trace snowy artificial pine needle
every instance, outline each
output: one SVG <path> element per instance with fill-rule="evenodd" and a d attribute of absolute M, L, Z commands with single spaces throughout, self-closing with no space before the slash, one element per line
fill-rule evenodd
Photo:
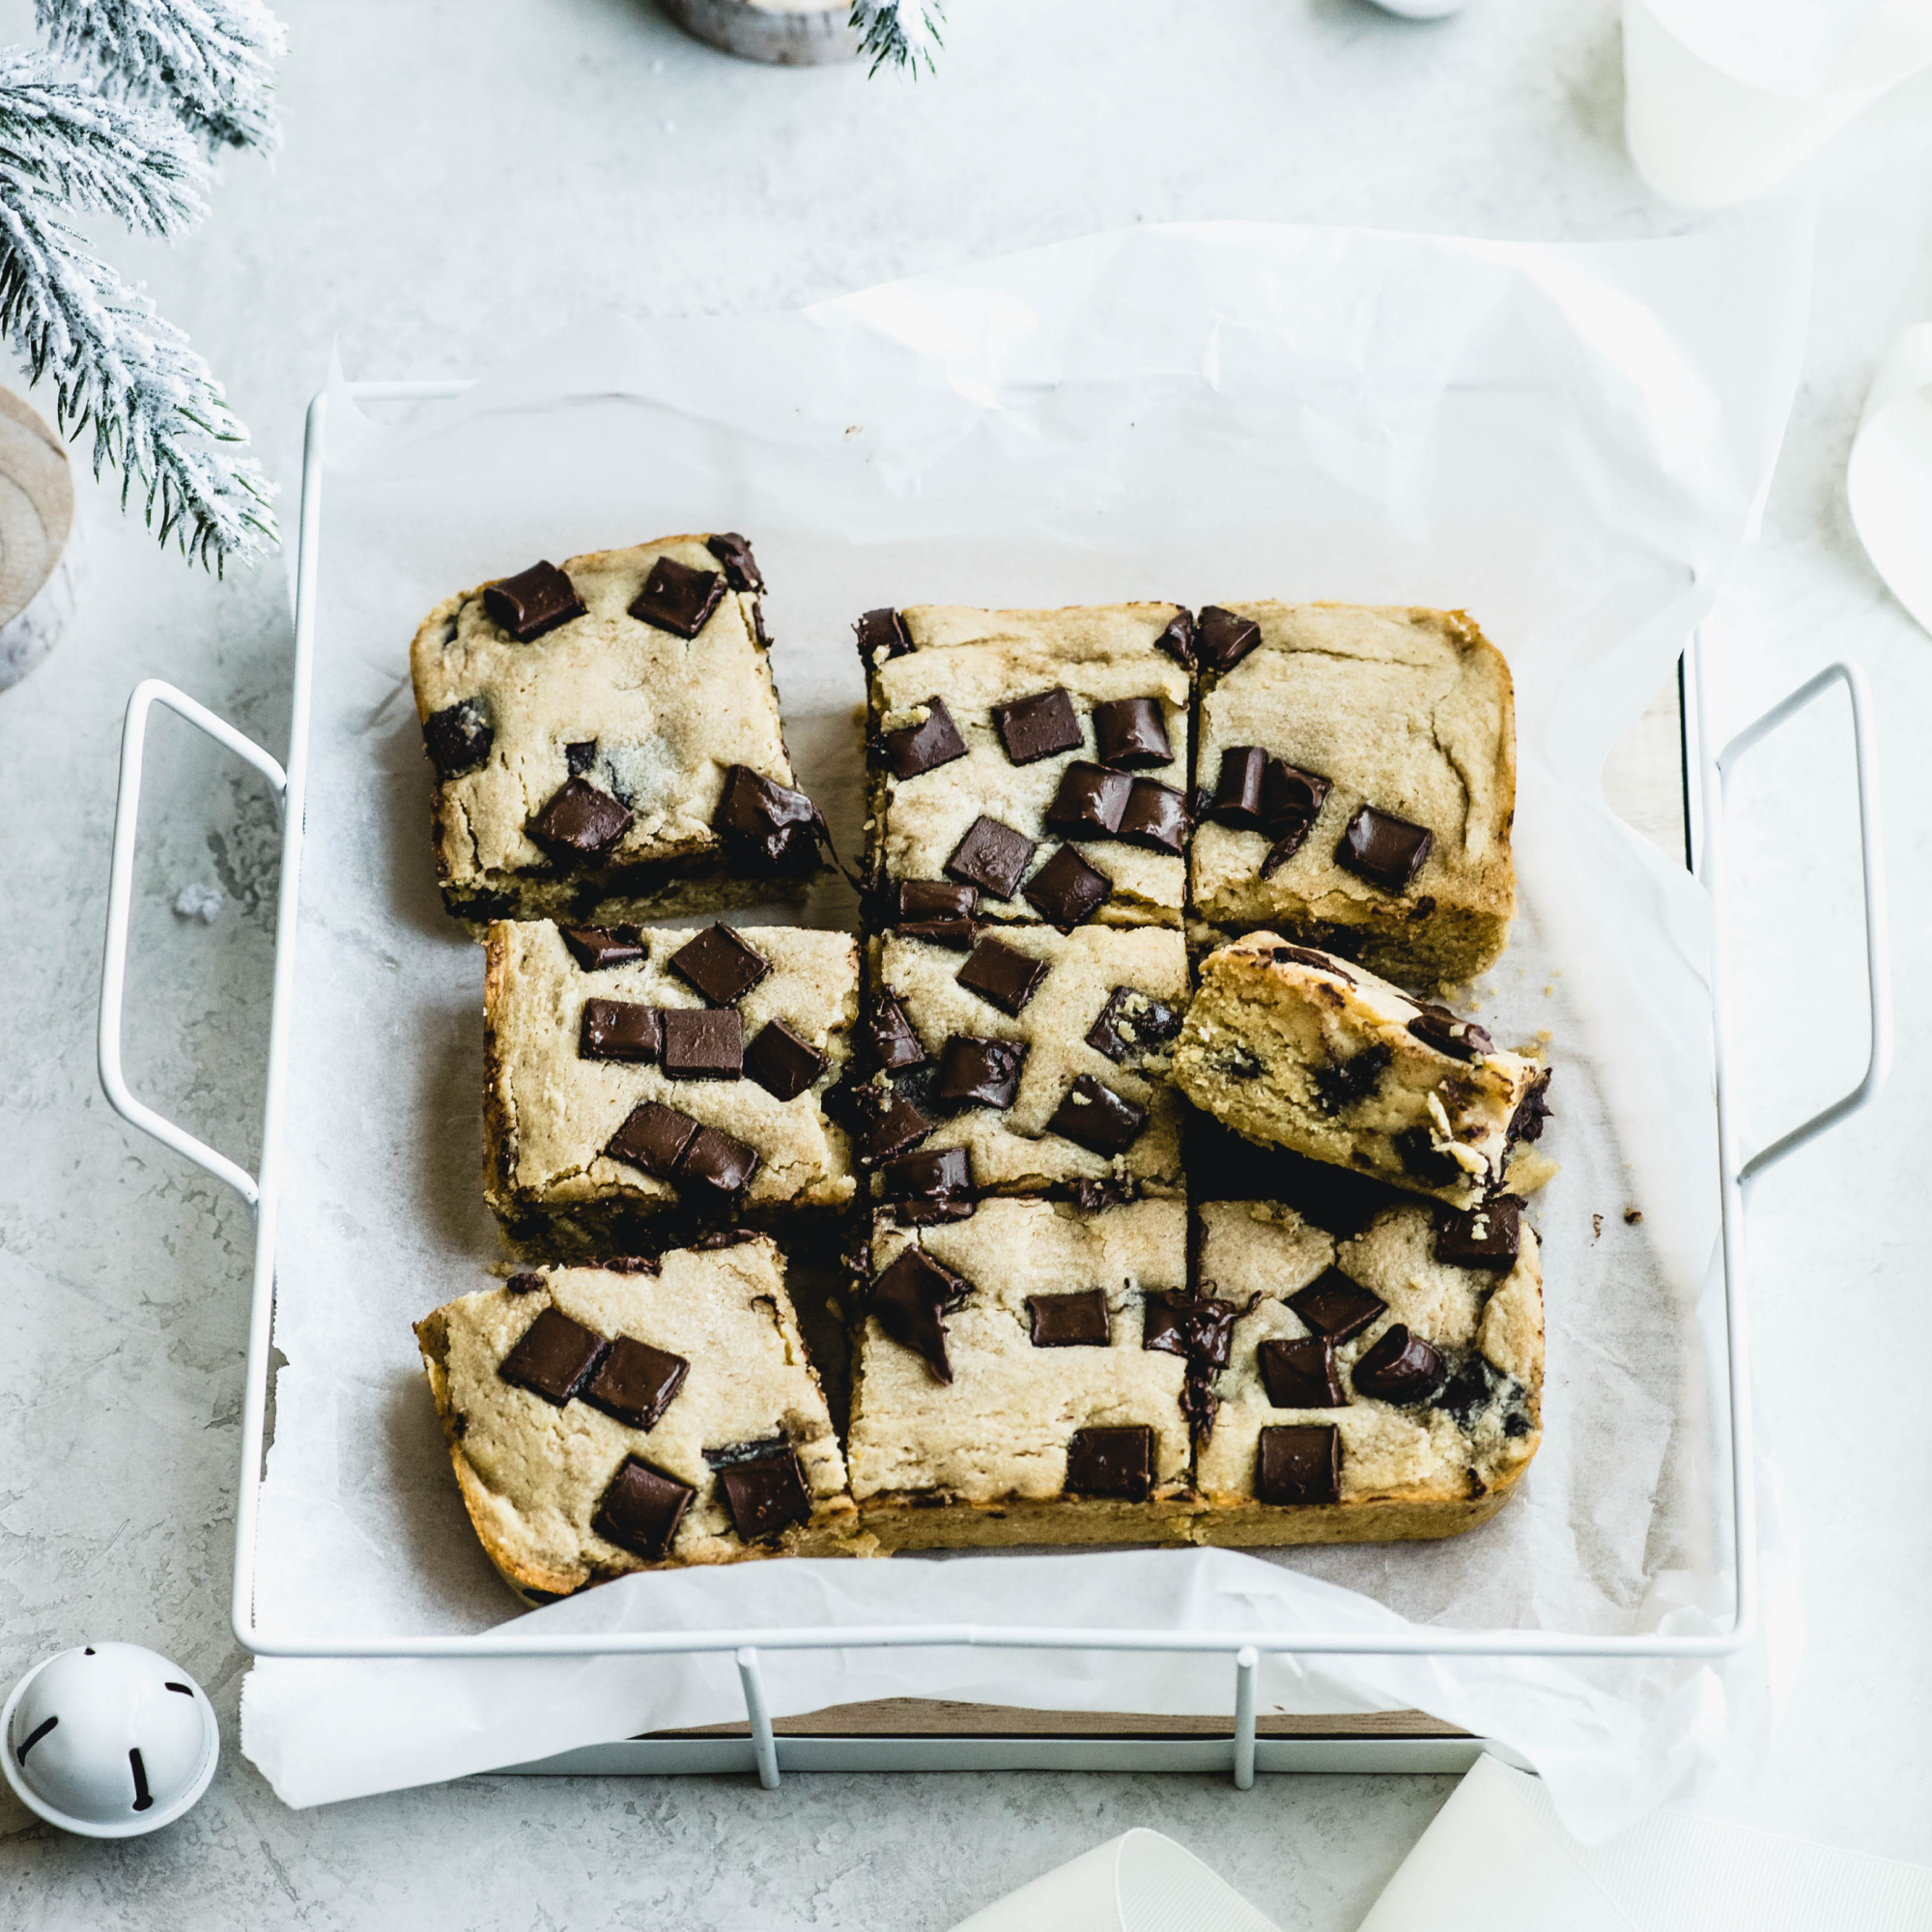
<path fill-rule="evenodd" d="M 944 18 L 942 0 L 853 0 L 849 24 L 861 36 L 860 52 L 872 58 L 869 72 L 875 74 L 882 65 L 892 65 L 916 75 L 922 63 L 929 73 L 934 71 L 934 53 L 943 45 L 940 28 Z"/>

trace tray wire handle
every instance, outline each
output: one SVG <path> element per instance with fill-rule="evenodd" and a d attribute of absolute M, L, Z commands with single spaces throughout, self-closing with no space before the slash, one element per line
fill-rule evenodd
<path fill-rule="evenodd" d="M 158 679 L 139 682 L 130 696 L 125 721 L 110 874 L 110 886 L 99 1018 L 99 1065 L 101 1084 L 112 1107 L 128 1122 L 234 1188 L 253 1209 L 260 1200 L 257 1177 L 134 1095 L 126 1081 L 122 1057 L 122 1029 L 132 881 L 147 723 L 154 704 L 162 704 L 259 772 L 271 787 L 279 810 L 284 804 L 288 780 L 281 764 L 253 741 L 178 689 Z"/>
<path fill-rule="evenodd" d="M 735 1655 L 753 1740 L 755 1765 L 760 1784 L 765 1789 L 775 1789 L 781 1784 L 777 1744 L 764 1687 L 760 1662 L 755 1648 L 740 1647 Z"/>

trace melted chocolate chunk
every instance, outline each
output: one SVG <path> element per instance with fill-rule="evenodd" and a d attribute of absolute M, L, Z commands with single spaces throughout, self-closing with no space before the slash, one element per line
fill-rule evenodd
<path fill-rule="evenodd" d="M 578 777 L 589 770 L 596 760 L 599 741 L 593 739 L 566 744 L 565 748 L 567 774 L 571 777 Z"/>
<path fill-rule="evenodd" d="M 1258 874 L 1264 879 L 1269 878 L 1305 844 L 1313 820 L 1293 824 L 1271 843 L 1261 864 Z"/>
<path fill-rule="evenodd" d="M 1399 1321 L 1393 1324 L 1356 1360 L 1351 1377 L 1356 1393 L 1401 1406 L 1424 1402 L 1439 1388 L 1447 1378 L 1442 1355 L 1433 1345 Z"/>
<path fill-rule="evenodd" d="M 691 1487 L 653 1468 L 636 1457 L 626 1458 L 592 1517 L 591 1529 L 608 1541 L 646 1560 L 659 1560 L 668 1553 L 678 1526 L 696 1492 Z"/>
<path fill-rule="evenodd" d="M 1175 856 L 1184 851 L 1188 825 L 1188 804 L 1183 792 L 1150 779 L 1135 779 L 1118 828 L 1118 837 L 1124 841 Z"/>
<path fill-rule="evenodd" d="M 607 1345 L 603 1337 L 552 1306 L 544 1308 L 498 1366 L 501 1379 L 526 1389 L 556 1407 L 564 1406 L 587 1381 L 602 1359 Z"/>
<path fill-rule="evenodd" d="M 782 872 L 809 872 L 817 866 L 819 842 L 830 839 L 822 813 L 805 793 L 780 784 L 741 764 L 730 767 L 711 826 L 733 847 L 736 860 L 748 866 Z"/>
<path fill-rule="evenodd" d="M 1254 620 L 1241 617 L 1223 608 L 1210 606 L 1200 611 L 1195 631 L 1196 649 L 1205 667 L 1219 672 L 1228 671 L 1261 642 L 1260 627 Z"/>
<path fill-rule="evenodd" d="M 1407 1023 L 1407 1033 L 1442 1054 L 1466 1063 L 1493 1050 L 1492 1038 L 1481 1026 L 1461 1019 L 1446 1009 L 1432 1005 Z"/>
<path fill-rule="evenodd" d="M 1306 827 L 1319 815 L 1333 785 L 1327 778 L 1293 767 L 1278 756 L 1269 756 L 1264 773 L 1262 809 L 1264 824 L 1270 829 L 1283 828 L 1299 821 Z"/>
<path fill-rule="evenodd" d="M 546 561 L 540 561 L 526 570 L 485 588 L 483 595 L 484 609 L 490 617 L 519 642 L 529 642 L 561 624 L 583 613 L 585 609 L 567 574 Z"/>
<path fill-rule="evenodd" d="M 1437 1208 L 1435 1250 L 1436 1259 L 1443 1264 L 1506 1272 L 1514 1266 L 1520 1254 L 1522 1198 L 1503 1193 L 1469 1209 L 1459 1211 Z"/>
<path fill-rule="evenodd" d="M 1195 661 L 1193 618 L 1189 612 L 1182 611 L 1172 619 L 1155 641 L 1156 648 L 1163 650 L 1185 668 L 1192 668 Z"/>
<path fill-rule="evenodd" d="M 520 1271 L 509 1276 L 503 1284 L 507 1292 L 514 1294 L 524 1294 L 543 1289 L 548 1285 L 542 1273 L 531 1271 Z"/>
<path fill-rule="evenodd" d="M 926 1058 L 924 1050 L 896 995 L 885 990 L 875 997 L 865 1021 L 865 1040 L 877 1065 L 890 1071 L 919 1065 Z"/>
<path fill-rule="evenodd" d="M 1057 688 L 992 707 L 993 719 L 1009 762 L 1018 767 L 1081 747 L 1083 738 L 1069 694 L 1063 688 Z"/>
<path fill-rule="evenodd" d="M 1436 1146 L 1435 1136 L 1430 1127 L 1419 1125 L 1399 1131 L 1392 1138 L 1406 1171 L 1428 1187 L 1451 1187 L 1463 1179 L 1463 1167 L 1450 1153 Z"/>
<path fill-rule="evenodd" d="M 737 532 L 720 532 L 706 538 L 706 548 L 719 562 L 730 588 L 742 592 L 760 592 L 766 587 L 749 541 Z"/>
<path fill-rule="evenodd" d="M 676 1179 L 718 1196 L 735 1196 L 748 1186 L 761 1163 L 756 1150 L 715 1127 L 701 1126 L 691 1138 L 677 1163 Z"/>
<path fill-rule="evenodd" d="M 648 951 L 638 926 L 618 925 L 610 927 L 563 926 L 558 929 L 565 945 L 584 971 L 602 971 L 647 957 Z"/>
<path fill-rule="evenodd" d="M 1481 1414 L 1499 1399 L 1508 1402 L 1511 1392 L 1520 1389 L 1513 1378 L 1498 1373 L 1479 1352 L 1463 1356 L 1432 1400 L 1432 1406 L 1450 1415 L 1461 1429 L 1468 1434 Z"/>
<path fill-rule="evenodd" d="M 580 776 L 569 780 L 526 825 L 528 836 L 555 859 L 567 862 L 574 859 L 602 857 L 617 845 L 634 820 L 631 810 Z"/>
<path fill-rule="evenodd" d="M 744 1061 L 743 1023 L 738 1012 L 719 1009 L 675 1008 L 663 1009 L 663 1069 L 669 1078 L 680 1080 L 736 1080 L 742 1076 Z"/>
<path fill-rule="evenodd" d="M 810 1519 L 810 1503 L 795 1450 L 787 1443 L 781 1452 L 725 1465 L 718 1470 L 718 1481 L 738 1534 L 746 1544 L 758 1541 Z"/>
<path fill-rule="evenodd" d="M 1180 1011 L 1145 993 L 1126 986 L 1115 986 L 1084 1041 L 1115 1062 L 1123 1065 L 1177 1037 L 1183 1021 Z"/>
<path fill-rule="evenodd" d="M 1258 746 L 1231 747 L 1223 751 L 1216 785 L 1207 814 L 1218 823 L 1238 830 L 1261 830 L 1264 823 L 1263 807 L 1267 754 Z"/>
<path fill-rule="evenodd" d="M 690 568 L 668 556 L 659 556 L 639 595 L 628 608 L 630 616 L 689 640 L 696 638 L 726 594 L 725 579 L 719 573 Z"/>
<path fill-rule="evenodd" d="M 1277 1506 L 1331 1505 L 1340 1501 L 1340 1431 L 1332 1424 L 1313 1425 L 1280 1425 L 1262 1428 L 1259 1436 L 1255 1484 L 1257 1499 L 1264 1504 Z"/>
<path fill-rule="evenodd" d="M 912 1149 L 931 1131 L 934 1123 L 911 1097 L 894 1089 L 866 1085 L 854 1091 L 853 1098 L 858 1126 L 858 1154 L 863 1163 L 875 1166 Z"/>
<path fill-rule="evenodd" d="M 1507 1139 L 1512 1144 L 1519 1141 L 1534 1142 L 1540 1139 L 1545 1122 L 1552 1116 L 1547 1102 L 1547 1093 L 1553 1069 L 1544 1068 L 1536 1077 L 1514 1113 L 1507 1132 Z"/>
<path fill-rule="evenodd" d="M 972 1284 L 917 1247 L 908 1247 L 872 1282 L 866 1306 L 891 1339 L 922 1355 L 936 1379 L 949 1384 L 953 1380 L 946 1347 L 945 1312 L 964 1301 Z"/>
<path fill-rule="evenodd" d="M 935 1096 L 944 1103 L 1008 1109 L 1013 1105 L 1028 1049 L 1022 1042 L 954 1035 L 946 1041 Z"/>
<path fill-rule="evenodd" d="M 727 925 L 719 923 L 701 930 L 668 961 L 670 969 L 715 1006 L 729 1006 L 735 1003 L 772 972 L 770 962 Z"/>
<path fill-rule="evenodd" d="M 1031 1344 L 1037 1348 L 1084 1347 L 1106 1347 L 1110 1340 L 1109 1313 L 1105 1292 L 1098 1289 L 1026 1297 L 1031 1323 Z"/>
<path fill-rule="evenodd" d="M 1316 950 L 1284 944 L 1274 946 L 1270 951 L 1270 956 L 1276 964 L 1296 963 L 1333 976 L 1352 987 L 1360 984 L 1356 978 L 1330 956 Z"/>
<path fill-rule="evenodd" d="M 1205 1369 L 1225 1369 L 1231 1358 L 1233 1324 L 1242 1311 L 1233 1303 L 1204 1295 L 1196 1297 L 1179 1293 L 1150 1294 L 1146 1297 L 1143 1349 L 1178 1354 Z"/>
<path fill-rule="evenodd" d="M 649 1100 L 636 1107 L 605 1147 L 606 1155 L 661 1179 L 670 1179 L 682 1155 L 698 1130 L 698 1122 L 687 1114 Z"/>
<path fill-rule="evenodd" d="M 943 870 L 962 883 L 973 885 L 996 898 L 1012 898 L 1036 849 L 1034 841 L 1001 821 L 982 815 L 978 818 L 947 861 Z"/>
<path fill-rule="evenodd" d="M 1257 1350 L 1260 1372 L 1271 1406 L 1278 1408 L 1300 1409 L 1347 1406 L 1349 1399 L 1342 1387 L 1336 1370 L 1333 1341 L 1325 1335 L 1289 1340 L 1277 1338 L 1262 1341 Z"/>
<path fill-rule="evenodd" d="M 1024 896 L 1046 922 L 1066 933 L 1090 917 L 1108 897 L 1112 889 L 1109 877 L 1089 864 L 1071 844 L 1063 844 L 1025 886 Z"/>
<path fill-rule="evenodd" d="M 482 700 L 468 698 L 435 713 L 421 725 L 426 751 L 440 777 L 451 779 L 485 762 L 494 743 L 494 730 Z"/>
<path fill-rule="evenodd" d="M 663 1045 L 663 1030 L 659 1009 L 627 1001 L 592 999 L 585 1003 L 580 1030 L 579 1057 L 582 1059 L 632 1062 L 647 1064 L 657 1061 Z"/>
<path fill-rule="evenodd" d="M 804 1040 L 779 1020 L 769 1021 L 745 1050 L 743 1071 L 780 1100 L 788 1102 L 810 1088 L 830 1065 L 828 1057 Z"/>
<path fill-rule="evenodd" d="M 1046 1125 L 1048 1129 L 1101 1156 L 1112 1156 L 1125 1151 L 1148 1122 L 1145 1110 L 1122 1097 L 1091 1075 L 1080 1075 L 1074 1080 Z"/>
<path fill-rule="evenodd" d="M 1127 776 L 1086 761 L 1074 761 L 1064 770 L 1055 797 L 1044 814 L 1047 829 L 1068 839 L 1091 839 L 1114 837 L 1118 831 L 1134 784 Z"/>
<path fill-rule="evenodd" d="M 896 885 L 890 922 L 896 925 L 905 922 L 971 922 L 979 915 L 980 894 L 978 886 L 941 881 L 908 880 Z"/>
<path fill-rule="evenodd" d="M 1136 1501 L 1146 1501 L 1152 1488 L 1152 1429 L 1143 1425 L 1076 1430 L 1068 1445 L 1065 1489 L 1067 1494 Z"/>
<path fill-rule="evenodd" d="M 1312 1082 L 1317 1104 L 1330 1117 L 1374 1095 L 1393 1058 L 1391 1047 L 1379 1041 L 1361 1050 L 1347 1061 L 1314 1068 Z"/>
<path fill-rule="evenodd" d="M 878 664 L 910 652 L 913 645 L 898 611 L 888 607 L 865 612 L 854 624 L 861 658 L 868 669 Z"/>
<path fill-rule="evenodd" d="M 904 781 L 967 755 L 967 748 L 943 699 L 936 696 L 924 699 L 925 718 L 916 724 L 884 733 L 878 741 L 880 754 L 895 777 Z"/>
<path fill-rule="evenodd" d="M 682 1387 L 690 1369 L 688 1360 L 628 1336 L 617 1337 L 582 1392 L 583 1400 L 635 1430 L 646 1432 L 653 1428 Z"/>
<path fill-rule="evenodd" d="M 1047 961 L 1031 957 L 997 939 L 985 938 L 977 944 L 956 975 L 957 982 L 1015 1018 L 1033 998 L 1050 969 Z"/>
<path fill-rule="evenodd" d="M 1337 864 L 1392 893 L 1406 892 L 1434 846 L 1434 832 L 1364 805 L 1353 815 L 1335 853 Z"/>
<path fill-rule="evenodd" d="M 1386 1304 L 1376 1294 L 1332 1265 L 1312 1283 L 1287 1297 L 1288 1305 L 1314 1333 L 1337 1342 L 1347 1341 L 1370 1326 L 1385 1310 Z"/>
<path fill-rule="evenodd" d="M 944 1206 L 965 1202 L 971 1194 L 970 1159 L 963 1147 L 911 1152 L 884 1163 L 880 1170 L 885 1199 L 891 1202 Z"/>
<path fill-rule="evenodd" d="M 1157 698 L 1144 696 L 1111 700 L 1094 705 L 1092 715 L 1099 762 L 1118 770 L 1138 771 L 1168 765 L 1174 757 L 1161 704 Z"/>

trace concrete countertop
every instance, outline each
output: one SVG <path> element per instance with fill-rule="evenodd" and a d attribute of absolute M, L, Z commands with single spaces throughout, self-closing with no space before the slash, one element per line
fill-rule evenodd
<path fill-rule="evenodd" d="M 274 165 L 231 161 L 208 230 L 179 250 L 111 242 L 224 379 L 293 517 L 302 406 L 336 344 L 353 376 L 465 374 L 595 303 L 654 315 L 776 305 L 1130 221 L 1239 215 L 1573 241 L 1675 232 L 1694 221 L 1655 202 L 1624 156 L 1616 8 L 1606 0 L 1484 0 L 1447 23 L 1405 24 L 1354 0 L 957 0 L 941 73 L 914 84 L 847 68 L 768 71 L 688 42 L 644 0 L 287 0 L 286 151 Z M 1351 1928 L 1450 1788 L 1442 1778 L 1269 1778 L 1246 1796 L 1204 1779 L 1041 1776 L 794 1778 L 776 1796 L 738 1780 L 475 1780 L 307 1813 L 288 1812 L 238 1752 L 234 1719 L 242 1669 L 225 1621 L 251 1224 L 239 1202 L 115 1120 L 97 1089 L 93 1032 L 121 709 L 138 676 L 167 676 L 279 751 L 285 741 L 291 625 L 280 565 L 214 582 L 160 554 L 105 484 L 81 489 L 93 569 L 79 622 L 52 660 L 0 700 L 0 850 L 8 909 L 0 1044 L 0 1682 L 58 1646 L 106 1634 L 154 1643 L 199 1676 L 222 1712 L 226 1760 L 200 1808 L 157 1838 L 106 1846 L 62 1837 L 0 1798 L 0 1921 L 24 1928 L 354 1927 L 945 1927 L 993 1896 L 1131 1824 L 1158 1826 L 1190 1846 L 1286 1928 Z M 1931 1109 L 1918 1084 L 1932 1026 L 1913 993 L 1932 944 L 1918 907 L 1931 872 L 1932 771 L 1912 720 L 1932 716 L 1932 643 L 1888 597 L 1849 529 L 1842 470 L 1865 384 L 1894 331 L 1932 315 L 1932 76 L 1898 92 L 1806 173 L 1822 207 L 1813 330 L 1803 386 L 1758 545 L 1732 582 L 1716 631 L 1721 711 L 1737 723 L 1833 655 L 1860 657 L 1880 696 L 1900 1013 L 1898 1073 L 1880 1106 L 1784 1168 L 1756 1205 L 1756 1376 L 1804 1563 L 1808 1648 L 1761 1783 L 1722 1799 L 1729 1816 L 1877 1853 L 1932 1861 L 1932 1682 L 1919 1607 L 1932 1584 L 1932 1408 L 1912 1379 L 1929 1242 L 1916 1215 Z M 137 1088 L 245 1160 L 258 1128 L 273 908 L 274 821 L 258 790 L 172 722 L 157 726 L 139 882 L 128 1064 Z M 1855 862 L 1842 718 L 1827 710 L 1748 780 L 1739 940 L 1757 1140 L 1828 1095 L 1861 1065 Z M 185 883 L 219 883 L 228 902 L 212 926 L 169 912 Z"/>

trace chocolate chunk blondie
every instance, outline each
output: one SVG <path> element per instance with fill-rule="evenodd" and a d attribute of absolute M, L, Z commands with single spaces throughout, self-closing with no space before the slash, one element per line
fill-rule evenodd
<path fill-rule="evenodd" d="M 445 905 L 477 931 L 492 919 L 633 920 L 716 910 L 795 895 L 821 869 L 822 818 L 799 787 L 784 742 L 759 602 L 763 582 L 744 538 L 730 533 L 676 537 L 532 567 L 443 601 L 421 623 L 411 649 L 415 700 L 435 779 L 432 835 Z"/>

